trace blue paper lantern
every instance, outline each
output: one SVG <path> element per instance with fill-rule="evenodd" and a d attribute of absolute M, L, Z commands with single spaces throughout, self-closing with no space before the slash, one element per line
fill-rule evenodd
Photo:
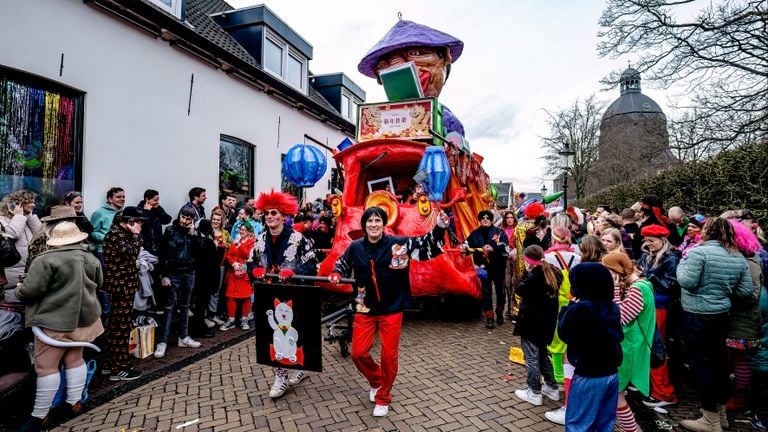
<path fill-rule="evenodd" d="M 426 173 L 426 178 L 423 183 L 425 191 L 428 194 L 431 201 L 442 201 L 443 195 L 450 179 L 451 171 L 447 157 L 443 148 L 438 146 L 429 146 L 426 150 L 422 159 L 419 165 L 418 170 Z"/>
<path fill-rule="evenodd" d="M 282 174 L 287 181 L 299 187 L 310 187 L 323 177 L 327 168 L 327 160 L 322 151 L 308 144 L 296 144 L 288 150 L 282 164 Z"/>

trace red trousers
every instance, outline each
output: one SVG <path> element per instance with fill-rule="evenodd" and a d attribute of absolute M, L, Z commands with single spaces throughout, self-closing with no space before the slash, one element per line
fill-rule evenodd
<path fill-rule="evenodd" d="M 371 316 L 359 313 L 355 315 L 353 326 L 352 345 L 352 358 L 357 368 L 368 381 L 371 388 L 379 388 L 375 400 L 375 404 L 389 406 L 391 401 L 391 390 L 398 371 L 399 343 L 402 321 L 402 312 L 378 316 Z M 377 330 L 381 345 L 381 362 L 380 366 L 373 358 L 370 353 Z"/>
<path fill-rule="evenodd" d="M 659 367 L 651 370 L 650 376 L 651 386 L 651 396 L 658 400 L 673 402 L 677 402 L 678 400 L 675 393 L 675 389 L 670 380 L 668 364 L 669 360 L 665 360 L 663 364 Z M 666 342 L 667 328 L 666 329 L 667 319 L 667 309 L 656 308 L 656 322 L 663 340 Z"/>

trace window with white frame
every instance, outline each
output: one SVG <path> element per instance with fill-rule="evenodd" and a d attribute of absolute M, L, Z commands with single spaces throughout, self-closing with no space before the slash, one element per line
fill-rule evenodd
<path fill-rule="evenodd" d="M 266 38 L 264 46 L 264 67 L 279 76 L 282 76 L 283 48 L 277 43 L 270 38 Z"/>
<path fill-rule="evenodd" d="M 263 56 L 263 65 L 267 71 L 282 78 L 286 83 L 303 92 L 306 92 L 307 72 L 307 59 L 297 51 L 293 49 L 285 42 L 268 30 L 265 34 Z"/>
<path fill-rule="evenodd" d="M 357 122 L 356 121 L 358 106 L 358 101 L 349 93 L 345 91 L 342 91 L 340 102 L 340 114 L 346 119 L 353 123 Z"/>
<path fill-rule="evenodd" d="M 341 96 L 340 109 L 341 116 L 348 119 L 350 118 L 350 112 L 349 107 L 350 103 L 350 99 L 346 94 L 342 94 Z"/>
<path fill-rule="evenodd" d="M 173 15 L 178 19 L 182 19 L 181 13 L 183 0 L 150 0 L 151 3 L 163 10 Z"/>

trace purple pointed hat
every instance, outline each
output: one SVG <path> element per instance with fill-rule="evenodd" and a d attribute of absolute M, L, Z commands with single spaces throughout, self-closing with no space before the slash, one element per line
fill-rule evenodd
<path fill-rule="evenodd" d="M 371 48 L 358 65 L 359 72 L 372 78 L 377 78 L 374 70 L 380 57 L 384 55 L 402 48 L 413 46 L 448 47 L 453 63 L 460 57 L 463 50 L 463 42 L 448 34 L 414 22 L 405 20 L 399 20 L 375 46 Z"/>

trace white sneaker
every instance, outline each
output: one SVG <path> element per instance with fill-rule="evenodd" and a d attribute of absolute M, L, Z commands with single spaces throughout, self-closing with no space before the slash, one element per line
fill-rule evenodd
<path fill-rule="evenodd" d="M 533 392 L 530 388 L 528 387 L 514 391 L 515 396 L 522 400 L 530 403 L 536 406 L 541 406 L 543 403 L 541 394 L 537 394 Z"/>
<path fill-rule="evenodd" d="M 241 330 L 246 331 L 250 330 L 250 327 L 247 320 L 245 319 L 241 319 L 241 325 L 240 323 Z"/>
<path fill-rule="evenodd" d="M 560 425 L 566 425 L 566 407 L 561 407 L 555 410 L 545 412 L 544 416 L 548 420 L 553 423 Z"/>
<path fill-rule="evenodd" d="M 389 410 L 389 406 L 381 405 L 376 405 L 373 411 L 373 417 L 383 417 L 387 415 Z"/>
<path fill-rule="evenodd" d="M 161 358 L 165 357 L 167 347 L 167 343 L 158 343 L 155 350 L 154 354 L 154 358 Z"/>
<path fill-rule="evenodd" d="M 205 317 L 204 322 L 207 328 L 214 328 L 216 325 L 216 323 L 212 320 L 208 318 L 206 318 Z"/>
<path fill-rule="evenodd" d="M 545 396 L 553 401 L 557 402 L 560 398 L 560 394 L 558 389 L 556 388 L 549 387 L 548 385 L 544 384 L 542 388 L 541 393 L 544 397 Z"/>
<path fill-rule="evenodd" d="M 371 402 L 375 402 L 375 398 L 379 388 L 370 388 L 369 393 L 369 401 Z"/>
<path fill-rule="evenodd" d="M 275 381 L 269 392 L 269 397 L 274 399 L 283 396 L 287 389 L 288 389 L 288 385 L 287 381 L 280 377 L 276 375 Z"/>
<path fill-rule="evenodd" d="M 221 317 L 217 315 L 215 316 L 213 316 L 211 320 L 215 323 L 219 325 L 222 325 L 227 321 Z"/>
<path fill-rule="evenodd" d="M 189 336 L 186 337 L 182 339 L 180 337 L 178 341 L 178 346 L 184 348 L 199 348 L 201 345 L 201 343 L 194 340 Z"/>
<path fill-rule="evenodd" d="M 290 378 L 289 377 L 288 383 L 289 385 L 294 386 L 298 384 L 303 380 L 309 376 L 306 372 L 300 370 L 295 372 L 294 372 Z"/>

